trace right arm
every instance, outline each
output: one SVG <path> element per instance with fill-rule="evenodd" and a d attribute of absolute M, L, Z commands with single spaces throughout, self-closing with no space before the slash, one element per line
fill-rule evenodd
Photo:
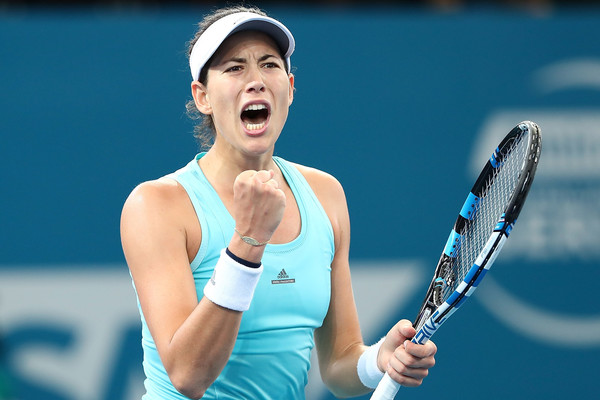
<path fill-rule="evenodd" d="M 174 181 L 164 179 L 145 183 L 136 188 L 125 202 L 121 220 L 121 236 L 124 253 L 134 281 L 143 313 L 166 371 L 175 388 L 189 398 L 200 398 L 221 372 L 232 353 L 243 313 L 218 306 L 205 297 L 199 302 L 189 262 L 201 241 L 201 232 L 196 218 L 192 205 L 184 189 Z M 285 205 L 285 196 L 270 179 L 273 175 L 266 172 L 246 171 L 239 176 L 234 185 L 234 215 L 238 229 L 265 241 L 269 240 L 281 219 Z M 265 246 L 257 247 L 247 245 L 235 234 L 228 245 L 229 249 L 238 256 L 252 262 L 260 262 Z M 193 240 L 197 247 L 190 249 L 192 230 L 197 237 Z"/>
<path fill-rule="evenodd" d="M 125 256 L 133 278 L 143 313 L 163 364 L 175 388 L 183 394 L 192 398 L 200 398 L 220 373 L 232 351 L 240 324 L 242 313 L 219 307 L 204 297 L 199 303 L 188 258 L 186 218 L 192 206 L 183 188 L 174 182 L 164 180 L 145 183 L 137 187 L 125 202 L 121 220 L 121 238 Z"/>

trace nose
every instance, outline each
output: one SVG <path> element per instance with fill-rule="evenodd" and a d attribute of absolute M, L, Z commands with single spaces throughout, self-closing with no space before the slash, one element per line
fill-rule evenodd
<path fill-rule="evenodd" d="M 266 91 L 265 90 L 265 86 L 263 82 L 261 81 L 254 80 L 247 85 L 247 92 L 254 92 L 258 93 Z"/>
<path fill-rule="evenodd" d="M 261 73 L 258 67 L 254 67 L 256 68 L 251 68 L 248 74 L 248 82 L 246 86 L 246 92 L 254 92 L 259 93 L 265 91 L 265 84 Z"/>

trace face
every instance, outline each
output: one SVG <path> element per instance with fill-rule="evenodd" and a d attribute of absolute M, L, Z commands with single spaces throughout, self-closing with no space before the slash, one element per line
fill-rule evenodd
<path fill-rule="evenodd" d="M 272 153 L 274 145 L 284 126 L 293 97 L 294 76 L 286 72 L 285 64 L 274 41 L 267 35 L 257 32 L 240 32 L 227 39 L 218 50 L 208 71 L 206 85 L 196 82 L 191 85 L 197 108 L 204 114 L 212 116 L 217 133 L 213 148 L 236 149 L 244 153 L 253 154 Z"/>

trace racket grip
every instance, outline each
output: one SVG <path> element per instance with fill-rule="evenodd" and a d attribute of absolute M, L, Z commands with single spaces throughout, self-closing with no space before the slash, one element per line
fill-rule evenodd
<path fill-rule="evenodd" d="M 386 371 L 384 376 L 373 393 L 370 399 L 373 400 L 393 400 L 395 397 L 401 386 L 390 377 Z"/>

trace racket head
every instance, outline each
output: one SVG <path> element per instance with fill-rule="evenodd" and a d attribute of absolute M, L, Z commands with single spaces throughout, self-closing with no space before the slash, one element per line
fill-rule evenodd
<path fill-rule="evenodd" d="M 499 175 L 499 171 L 503 168 L 506 160 L 517 151 L 523 163 L 515 176 L 519 179 L 514 183 L 512 192 L 504 211 L 509 222 L 515 222 L 522 208 L 533 181 L 541 153 L 541 131 L 538 125 L 531 121 L 523 121 L 516 126 L 504 137 L 482 170 L 471 190 L 472 194 L 479 197 L 484 196 L 488 188 Z M 516 163 L 513 167 L 520 167 Z"/>
<path fill-rule="evenodd" d="M 412 342 L 424 344 L 463 303 L 472 293 L 496 259 L 521 211 L 535 175 L 541 152 L 541 132 L 538 126 L 530 121 L 524 121 L 511 130 L 498 146 L 496 150 L 481 172 L 461 209 L 436 268 L 435 272 L 414 325 L 417 332 Z M 392 400 L 401 386 L 386 373 L 372 395 L 371 400 Z M 461 254 L 469 254 L 470 257 L 461 258 Z M 495 187 L 502 187 L 501 191 L 496 191 Z M 474 235 L 476 240 L 470 242 Z"/>
<path fill-rule="evenodd" d="M 482 169 L 460 211 L 435 270 L 424 300 L 414 323 L 415 329 L 420 329 L 437 311 L 437 324 L 441 324 L 471 293 L 491 266 L 511 231 L 522 209 L 530 189 L 538 166 L 541 153 L 541 130 L 535 122 L 523 121 L 517 125 L 504 137 Z"/>
<path fill-rule="evenodd" d="M 538 125 L 530 121 L 524 121 L 512 130 L 509 137 L 514 130 L 514 137 L 521 137 L 526 136 L 526 140 L 528 144 L 527 150 L 520 176 L 515 189 L 505 211 L 505 220 L 510 223 L 516 222 L 530 190 L 539 162 L 542 146 L 542 141 L 541 131 Z M 510 147 L 506 144 L 505 148 Z"/>

